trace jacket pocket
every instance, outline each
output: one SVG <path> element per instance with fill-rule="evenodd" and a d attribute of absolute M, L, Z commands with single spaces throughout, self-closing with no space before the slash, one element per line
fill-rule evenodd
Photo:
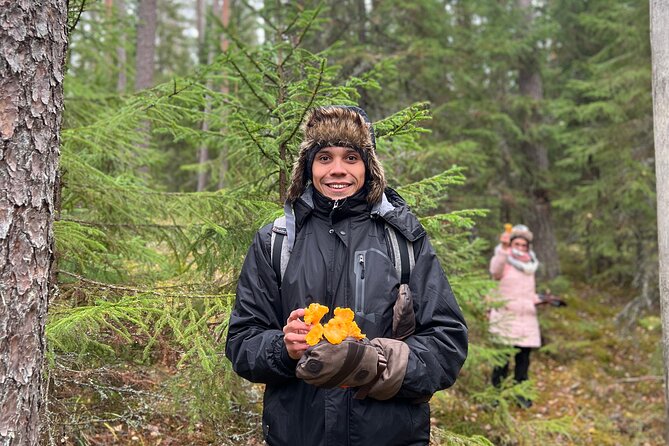
<path fill-rule="evenodd" d="M 390 296 L 389 292 L 399 280 L 388 255 L 377 249 L 372 249 L 355 251 L 353 259 L 353 269 L 355 277 L 354 299 L 353 308 L 356 316 L 367 322 L 374 324 L 379 323 L 378 319 L 386 310 L 391 300 L 384 296 Z"/>

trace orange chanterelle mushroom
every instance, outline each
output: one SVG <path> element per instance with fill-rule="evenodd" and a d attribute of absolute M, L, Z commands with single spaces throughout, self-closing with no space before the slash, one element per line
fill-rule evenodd
<path fill-rule="evenodd" d="M 329 342 L 333 344 L 339 344 L 349 336 L 359 340 L 365 337 L 354 320 L 354 313 L 351 309 L 338 307 L 334 311 L 334 317 L 323 326 L 320 322 L 321 318 L 329 311 L 328 307 L 315 303 L 311 303 L 305 310 L 304 322 L 313 325 L 306 337 L 306 342 L 310 345 L 314 345 L 321 341 L 324 337 Z"/>

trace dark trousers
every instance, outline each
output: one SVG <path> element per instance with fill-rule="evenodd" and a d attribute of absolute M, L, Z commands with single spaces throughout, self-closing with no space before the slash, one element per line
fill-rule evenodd
<path fill-rule="evenodd" d="M 521 382 L 528 379 L 528 373 L 530 362 L 530 356 L 531 348 L 527 347 L 516 347 L 519 351 L 515 356 L 515 361 L 514 378 L 516 382 Z M 492 382 L 495 387 L 499 387 L 501 383 L 507 375 L 509 370 L 509 362 L 508 362 L 502 366 L 495 366 L 492 373 Z"/>

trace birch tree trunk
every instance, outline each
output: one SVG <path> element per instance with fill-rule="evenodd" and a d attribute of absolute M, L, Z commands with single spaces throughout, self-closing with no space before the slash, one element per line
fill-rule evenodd
<path fill-rule="evenodd" d="M 40 423 L 44 388 L 42 370 L 45 347 L 45 326 L 49 293 L 53 284 L 49 281 L 53 258 L 53 244 L 54 194 L 57 175 L 63 95 L 64 64 L 66 45 L 67 0 L 0 0 L 0 139 L 2 146 L 0 157 L 0 299 L 0 445 L 39 445 Z"/>
<path fill-rule="evenodd" d="M 669 29 L 667 25 L 669 21 L 669 3 L 661 0 L 650 0 L 650 30 L 652 61 L 653 111 L 656 173 L 659 263 L 659 282 L 662 323 L 662 336 L 664 367 L 665 410 L 665 442 L 669 445 Z"/>

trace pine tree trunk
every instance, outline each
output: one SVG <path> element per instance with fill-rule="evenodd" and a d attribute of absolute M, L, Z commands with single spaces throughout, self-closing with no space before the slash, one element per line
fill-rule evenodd
<path fill-rule="evenodd" d="M 288 151 L 287 142 L 283 141 L 278 148 L 279 158 L 283 163 L 279 170 L 279 179 L 278 183 L 279 189 L 279 203 L 285 202 L 288 186 L 288 178 L 287 171 L 289 163 L 287 159 Z M 287 94 L 287 86 L 286 73 L 284 65 L 284 55 L 280 46 L 277 51 L 277 70 L 278 90 L 276 106 L 279 107 L 285 103 Z M 274 45 L 278 45 L 287 40 L 281 30 L 283 29 L 283 17 L 281 13 L 281 0 L 277 0 L 274 11 L 275 19 Z"/>
<path fill-rule="evenodd" d="M 117 81 L 117 91 L 120 93 L 124 93 L 127 87 L 127 76 L 126 72 L 127 56 L 125 45 L 125 34 L 116 49 L 117 61 L 119 67 L 119 71 Z M 116 0 L 116 10 L 121 23 L 125 23 L 126 9 L 125 0 Z"/>
<path fill-rule="evenodd" d="M 196 5 L 196 21 L 198 33 L 198 52 L 201 65 L 211 63 L 211 53 L 206 37 L 206 29 L 207 25 L 206 16 L 206 7 L 205 0 L 197 0 Z M 205 167 L 209 159 L 209 154 L 207 146 L 203 142 L 198 151 L 198 163 L 200 166 L 197 176 L 197 191 L 201 192 L 206 189 L 208 181 L 208 171 Z M 210 100 L 208 95 L 205 99 L 205 105 L 204 109 L 205 115 L 201 123 L 201 130 L 206 133 L 209 129 L 209 124 L 206 117 L 210 110 Z M 207 87 L 211 89 L 211 81 L 207 81 Z"/>
<path fill-rule="evenodd" d="M 356 0 L 356 14 L 357 16 L 355 21 L 358 25 L 358 43 L 366 47 L 368 42 L 367 27 L 368 29 L 368 15 L 365 0 Z M 358 90 L 360 95 L 358 105 L 365 110 L 370 109 L 370 98 L 367 90 L 363 88 Z M 357 61 L 357 65 L 362 68 L 360 72 L 370 68 L 366 62 L 362 59 Z M 359 76 L 358 69 L 357 66 L 354 70 L 354 75 Z"/>
<path fill-rule="evenodd" d="M 0 281 L 3 285 L 0 289 L 0 445 L 39 445 L 40 421 L 44 389 L 42 371 L 45 348 L 45 325 L 49 293 L 53 285 L 49 280 L 53 259 L 53 242 L 54 196 L 59 154 L 59 136 L 63 106 L 63 83 L 66 40 L 67 0 L 44 0 L 40 2 L 25 0 L 0 0 L 0 139 L 2 146 L 0 162 Z"/>
<path fill-rule="evenodd" d="M 228 163 L 228 147 L 223 146 L 220 153 L 219 178 L 218 189 L 223 189 L 226 184 L 226 178 L 229 166 Z M 222 0 L 221 5 L 221 22 L 226 29 L 229 25 L 231 16 L 231 0 Z M 228 49 L 229 45 L 229 40 L 223 32 L 220 38 L 220 43 L 221 51 L 225 53 Z M 221 86 L 221 92 L 225 94 L 229 92 L 229 84 L 224 80 Z"/>
<path fill-rule="evenodd" d="M 138 16 L 136 59 L 135 66 L 136 66 L 135 91 L 153 87 L 155 48 L 155 43 L 157 24 L 157 0 L 141 0 L 139 5 Z"/>
<path fill-rule="evenodd" d="M 534 249 L 543 266 L 540 271 L 541 277 L 548 280 L 555 278 L 560 274 L 560 267 L 556 240 L 551 213 L 551 204 L 548 190 L 542 184 L 549 170 L 549 161 L 547 151 L 544 145 L 535 138 L 528 138 L 522 148 L 527 158 L 531 170 L 530 174 L 531 184 L 528 185 L 532 207 L 527 214 L 526 221 L 535 235 Z M 539 108 L 543 97 L 543 86 L 536 54 L 532 51 L 522 58 L 518 80 L 521 94 L 527 97 L 533 102 L 531 110 L 524 119 L 523 128 L 526 135 L 530 135 L 532 127 L 539 125 L 542 118 Z M 518 0 L 518 5 L 525 14 L 527 24 L 531 24 L 533 20 L 531 0 Z"/>
<path fill-rule="evenodd" d="M 665 420 L 665 440 L 669 445 L 669 29 L 667 25 L 669 21 L 669 5 L 666 1 L 650 0 L 652 65 L 653 107 L 656 174 L 659 257 L 659 283 L 663 332 L 662 339 L 664 358 Z"/>
<path fill-rule="evenodd" d="M 127 85 L 126 67 L 127 57 L 124 45 L 124 36 L 121 35 L 119 44 L 116 49 L 116 60 L 112 62 L 119 67 L 116 90 L 120 93 L 124 93 Z M 125 4 L 124 0 L 112 0 L 104 0 L 107 8 L 107 14 L 109 18 L 114 18 L 114 16 L 118 16 L 119 22 L 123 23 L 126 15 Z"/>

